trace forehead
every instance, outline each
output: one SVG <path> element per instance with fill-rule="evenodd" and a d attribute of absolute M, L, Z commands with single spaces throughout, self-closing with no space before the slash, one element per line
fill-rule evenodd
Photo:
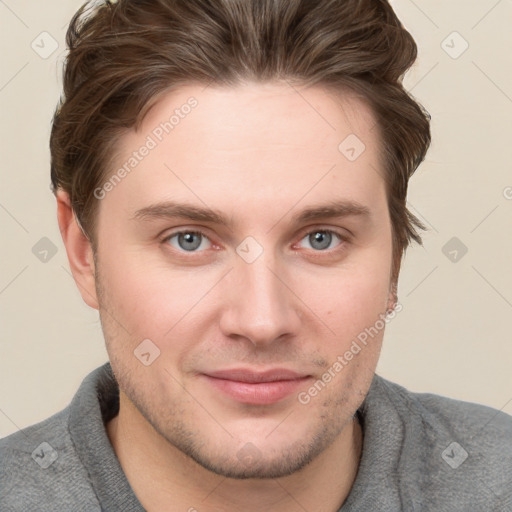
<path fill-rule="evenodd" d="M 165 94 L 149 111 L 139 129 L 128 132 L 120 139 L 114 167 L 110 170 L 110 177 L 123 167 L 126 171 L 121 181 L 112 188 L 105 203 L 123 202 L 125 212 L 133 212 L 157 201 L 170 200 L 211 206 L 224 211 L 229 203 L 234 210 L 260 213 L 271 202 L 282 201 L 281 210 L 301 201 L 317 204 L 324 198 L 326 203 L 339 198 L 353 199 L 361 203 L 377 203 L 383 190 L 380 152 L 373 114 L 365 102 L 348 92 L 337 94 L 319 87 L 301 88 L 284 83 L 251 84 L 234 87 L 218 87 L 199 85 L 189 85 Z"/>
<path fill-rule="evenodd" d="M 294 145 L 297 151 L 316 151 L 320 149 L 336 150 L 325 154 L 326 158 L 337 156 L 338 144 L 349 135 L 353 134 L 364 140 L 367 145 L 372 145 L 377 132 L 373 114 L 366 102 L 347 89 L 338 92 L 318 86 L 303 88 L 283 82 L 249 83 L 235 87 L 219 87 L 199 85 L 189 85 L 166 94 L 154 105 L 145 118 L 139 134 L 154 133 L 157 140 L 172 133 L 177 143 L 188 137 L 190 133 L 194 133 L 194 141 L 187 140 L 186 150 L 196 147 L 218 151 L 253 152 L 279 151 L 283 144 Z"/>

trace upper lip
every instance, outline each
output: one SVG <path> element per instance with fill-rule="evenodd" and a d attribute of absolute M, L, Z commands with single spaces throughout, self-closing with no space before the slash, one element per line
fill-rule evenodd
<path fill-rule="evenodd" d="M 210 377 L 240 382 L 253 383 L 258 383 L 300 379 L 308 376 L 288 369 L 282 368 L 276 368 L 263 371 L 257 371 L 249 369 L 239 368 L 224 370 L 209 372 L 204 374 Z"/>

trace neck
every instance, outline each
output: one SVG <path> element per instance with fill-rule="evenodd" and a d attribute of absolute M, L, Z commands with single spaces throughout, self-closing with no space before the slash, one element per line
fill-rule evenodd
<path fill-rule="evenodd" d="M 227 512 L 242 510 L 249 512 L 265 510 L 271 512 L 278 511 L 315 510 L 319 512 L 336 512 L 347 498 L 356 476 L 362 449 L 362 430 L 356 418 L 348 422 L 334 443 L 302 470 L 289 476 L 273 479 L 250 479 L 240 480 L 223 477 L 205 469 L 172 445 L 157 432 L 153 428 L 121 391 L 119 414 L 107 424 L 107 433 L 124 473 L 141 504 L 149 512 L 182 510 L 202 512 L 208 511 Z"/>

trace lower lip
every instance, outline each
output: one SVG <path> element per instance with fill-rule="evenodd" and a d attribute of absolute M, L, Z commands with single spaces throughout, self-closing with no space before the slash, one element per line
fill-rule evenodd
<path fill-rule="evenodd" d="M 215 378 L 206 375 L 207 382 L 233 399 L 241 403 L 260 405 L 266 405 L 278 402 L 298 390 L 310 377 L 306 377 L 292 380 L 285 380 L 269 382 L 251 383 Z"/>

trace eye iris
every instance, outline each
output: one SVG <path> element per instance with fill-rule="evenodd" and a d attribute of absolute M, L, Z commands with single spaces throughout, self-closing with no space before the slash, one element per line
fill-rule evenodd
<path fill-rule="evenodd" d="M 178 243 L 183 250 L 190 251 L 197 249 L 201 243 L 201 235 L 197 233 L 182 233 L 178 235 Z M 195 241 L 194 239 L 195 236 Z"/>
<path fill-rule="evenodd" d="M 309 235 L 309 240 L 313 248 L 321 250 L 328 248 L 332 240 L 332 234 L 324 231 L 319 231 Z M 315 244 L 319 244 L 316 247 Z"/>

